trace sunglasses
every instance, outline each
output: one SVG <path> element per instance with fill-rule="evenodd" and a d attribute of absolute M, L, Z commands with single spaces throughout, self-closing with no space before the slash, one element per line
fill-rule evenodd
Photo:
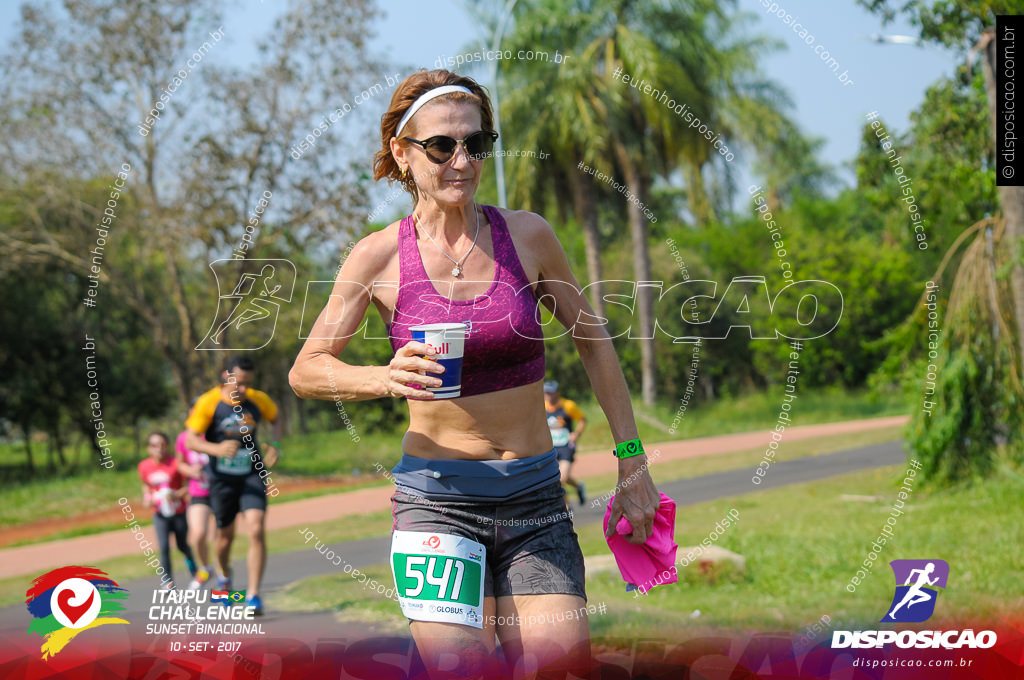
<path fill-rule="evenodd" d="M 462 144 L 469 158 L 474 161 L 479 161 L 485 159 L 491 155 L 494 143 L 498 137 L 497 132 L 480 130 L 461 140 L 457 140 L 449 136 L 441 135 L 431 137 L 425 140 L 418 140 L 407 136 L 402 139 L 421 146 L 429 160 L 436 164 L 443 164 L 451 160 L 455 154 L 458 144 Z"/>

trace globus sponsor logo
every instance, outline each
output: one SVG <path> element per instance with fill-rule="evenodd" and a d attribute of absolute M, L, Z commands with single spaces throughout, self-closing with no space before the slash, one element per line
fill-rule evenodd
<path fill-rule="evenodd" d="M 451 606 L 444 605 L 430 605 L 428 610 L 439 613 L 462 614 L 464 608 Z"/>
<path fill-rule="evenodd" d="M 900 648 L 917 648 L 922 649 L 931 648 L 958 649 L 962 648 L 979 649 L 988 649 L 997 643 L 997 634 L 989 629 L 976 633 L 971 629 L 961 630 L 935 631 L 931 630 L 913 631 L 875 630 L 853 631 L 833 631 L 831 648 L 852 648 L 856 649 L 877 648 L 894 643 Z"/>

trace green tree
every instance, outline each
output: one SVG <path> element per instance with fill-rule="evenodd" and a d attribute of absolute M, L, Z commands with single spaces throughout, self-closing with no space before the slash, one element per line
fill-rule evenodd
<path fill-rule="evenodd" d="M 140 421 L 164 414 L 172 398 L 164 363 L 146 322 L 125 300 L 103 289 L 109 282 L 101 279 L 96 309 L 82 305 L 90 286 L 85 267 L 52 266 L 55 253 L 88 253 L 96 248 L 96 230 L 90 216 L 80 206 L 102 204 L 109 194 L 110 177 L 87 183 L 67 181 L 62 195 L 41 196 L 43 183 L 7 184 L 0 197 L 0 244 L 25 238 L 25 233 L 38 230 L 46 235 L 32 250 L 16 249 L 0 264 L 0 282 L 11 295 L 0 311 L 0 397 L 5 405 L 4 414 L 15 423 L 23 438 L 29 472 L 35 468 L 31 447 L 32 430 L 46 433 L 48 446 L 55 458 L 50 467 L 65 472 L 79 463 L 66 457 L 65 450 L 75 439 L 85 442 L 95 465 L 103 461 L 105 452 L 97 429 L 102 427 L 108 443 L 126 427 L 137 431 Z M 121 211 L 132 210 L 129 202 Z"/>
<path fill-rule="evenodd" d="M 898 14 L 904 15 L 920 29 L 922 39 L 948 46 L 972 47 L 974 53 L 980 53 L 990 124 L 990 134 L 995 135 L 996 91 L 995 77 L 996 59 L 996 46 L 994 32 L 996 15 L 1018 14 L 1021 9 L 1019 0 L 858 0 L 859 4 L 882 16 L 885 21 L 890 21 Z M 1006 219 L 1006 239 L 1014 254 L 1009 269 L 1015 323 L 1013 343 L 1018 358 L 1024 358 L 1024 268 L 1020 251 L 1024 241 L 1024 187 L 1002 186 L 998 188 L 999 201 Z"/>
<path fill-rule="evenodd" d="M 930 478 L 953 483 L 995 470 L 998 449 L 1004 443 L 1019 447 L 1021 432 L 1020 352 L 1014 316 L 1018 298 L 1015 293 L 1014 272 L 1019 271 L 1019 261 L 1012 255 L 1019 241 L 1011 235 L 1017 195 L 995 186 L 993 142 L 988 90 L 989 74 L 964 67 L 955 78 L 943 79 L 928 89 L 923 104 L 911 115 L 912 129 L 898 138 L 907 174 L 914 178 L 913 191 L 921 210 L 928 220 L 929 250 L 914 258 L 916 274 L 938 286 L 933 295 L 921 294 L 906 322 L 889 330 L 881 345 L 890 355 L 873 381 L 879 385 L 900 379 L 914 409 L 907 441 Z M 922 28 L 922 36 L 951 44 L 966 38 L 975 40 L 994 17 L 986 15 L 995 3 L 960 3 L 956 8 L 943 2 L 903 7 Z M 890 197 L 903 198 L 888 166 L 878 164 L 876 147 L 863 150 L 858 160 L 858 177 L 868 203 L 878 208 L 887 232 L 906 242 L 910 235 L 905 207 Z M 1002 206 L 1006 221 L 990 217 Z M 865 130 L 866 147 L 877 144 Z M 872 3 L 880 12 L 886 3 Z"/>
<path fill-rule="evenodd" d="M 301 250 L 309 241 L 331 246 L 362 227 L 361 202 L 347 162 L 325 151 L 338 145 L 340 126 L 326 126 L 316 145 L 296 160 L 291 148 L 363 88 L 375 85 L 362 74 L 383 72 L 367 56 L 365 40 L 376 9 L 355 0 L 316 0 L 292 7 L 278 18 L 270 35 L 259 42 L 258 63 L 243 71 L 218 65 L 218 51 L 229 51 L 232 37 L 219 32 L 221 3 L 205 0 L 177 0 L 165 3 L 69 0 L 57 6 L 41 2 L 24 3 L 16 36 L 0 63 L 0 113 L 3 119 L 11 175 L 52 180 L 43 196 L 61 194 L 68 177 L 107 176 L 123 162 L 131 165 L 130 179 L 120 198 L 138 208 L 116 222 L 119 257 L 110 259 L 103 273 L 111 294 L 119 296 L 143 318 L 171 371 L 182 406 L 201 389 L 221 359 L 215 352 L 195 352 L 218 303 L 211 290 L 207 263 L 230 256 L 248 234 L 257 245 L 280 253 Z M 49 261 L 88 270 L 87 251 L 68 250 L 45 234 L 43 224 L 8 240 L 10 250 L 40 254 L 37 242 L 50 242 Z M 253 230 L 254 214 L 265 191 L 271 195 L 269 206 Z M 251 256 L 232 263 L 238 277 L 254 268 Z M 90 218 L 98 220 L 104 203 L 79 206 Z M 163 111 L 154 121 L 151 109 Z M 145 235 L 132 241 L 125 234 Z M 39 171 L 59 167 L 57 174 Z"/>
<path fill-rule="evenodd" d="M 562 64 L 539 60 L 499 63 L 500 88 L 507 92 L 502 109 L 504 131 L 523 150 L 544 150 L 552 155 L 550 159 L 508 159 L 513 199 L 527 209 L 535 210 L 544 203 L 555 205 L 564 220 L 568 213 L 564 206 L 570 206 L 582 231 L 591 303 L 597 314 L 603 317 L 605 312 L 602 262 L 602 241 L 598 220 L 598 189 L 594 177 L 577 166 L 580 162 L 609 174 L 613 170 L 604 152 L 608 147 L 605 120 L 606 107 L 600 99 L 594 76 L 594 57 L 587 51 L 569 54 Z M 591 35 L 602 20 L 597 14 L 581 11 L 580 6 L 547 0 L 518 3 L 514 30 L 503 45 L 516 54 L 521 50 L 534 50 L 538 47 L 580 45 L 581 37 Z"/>

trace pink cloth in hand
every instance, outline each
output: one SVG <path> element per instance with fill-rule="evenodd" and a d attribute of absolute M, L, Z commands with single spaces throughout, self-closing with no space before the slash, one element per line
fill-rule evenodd
<path fill-rule="evenodd" d="M 621 517 L 616 525 L 616 533 L 606 540 L 624 580 L 632 584 L 636 584 L 642 594 L 656 586 L 677 582 L 678 578 L 675 559 L 678 546 L 674 540 L 675 516 L 676 507 L 674 501 L 663 493 L 653 523 L 652 534 L 643 545 L 636 545 L 628 542 L 626 536 L 633 531 L 626 517 Z M 607 531 L 611 515 L 612 497 L 609 501 L 603 521 L 604 530 Z"/>

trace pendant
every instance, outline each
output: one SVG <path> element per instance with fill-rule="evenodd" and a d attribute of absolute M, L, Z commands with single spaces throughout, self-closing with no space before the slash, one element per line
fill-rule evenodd
<path fill-rule="evenodd" d="M 454 277 L 458 278 L 462 274 L 460 265 L 456 264 L 451 271 L 451 273 Z"/>

